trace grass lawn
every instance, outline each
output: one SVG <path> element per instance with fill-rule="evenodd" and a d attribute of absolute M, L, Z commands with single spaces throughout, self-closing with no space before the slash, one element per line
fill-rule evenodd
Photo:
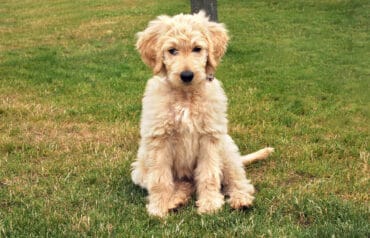
<path fill-rule="evenodd" d="M 128 0 L 84 1 L 63 0 L 51 1 L 0 1 L 0 237 L 77 237 L 84 236 L 105 237 L 109 236 L 126 237 L 233 237 L 370 237 L 370 147 L 370 52 L 370 2 L 365 0 L 267 1 L 220 0 L 218 7 L 219 19 L 227 25 L 231 38 L 229 48 L 216 74 L 223 83 L 229 99 L 229 131 L 244 154 L 269 145 L 276 147 L 276 153 L 268 160 L 251 165 L 245 169 L 258 190 L 254 207 L 245 211 L 234 211 L 227 205 L 216 215 L 198 216 L 193 202 L 164 220 L 149 217 L 145 209 L 145 191 L 133 185 L 130 179 L 130 164 L 135 158 L 138 146 L 141 99 L 146 81 L 152 73 L 141 61 L 134 47 L 135 33 L 145 28 L 148 22 L 157 15 L 189 12 L 191 1 L 132 1 Z"/>

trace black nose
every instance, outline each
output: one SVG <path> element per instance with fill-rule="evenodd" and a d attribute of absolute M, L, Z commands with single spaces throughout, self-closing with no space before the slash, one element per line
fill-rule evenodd
<path fill-rule="evenodd" d="M 191 71 L 185 71 L 181 72 L 180 76 L 182 81 L 186 83 L 187 83 L 191 82 L 194 76 L 194 73 Z"/>

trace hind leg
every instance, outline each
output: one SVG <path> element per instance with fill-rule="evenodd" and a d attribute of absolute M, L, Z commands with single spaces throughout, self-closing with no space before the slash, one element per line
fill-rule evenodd
<path fill-rule="evenodd" d="M 235 209 L 239 209 L 245 207 L 249 207 L 253 204 L 254 197 L 253 195 L 255 191 L 254 187 L 250 182 L 250 181 L 243 177 L 242 173 L 240 173 L 240 176 L 231 175 L 232 172 L 225 177 L 225 189 L 226 193 L 229 197 L 230 198 L 226 201 L 230 204 L 231 207 Z M 230 171 L 236 171 L 235 169 L 231 169 Z"/>
<path fill-rule="evenodd" d="M 228 202 L 233 209 L 238 209 L 251 206 L 254 199 L 253 195 L 255 191 L 254 187 L 246 177 L 244 169 L 237 146 L 236 146 L 230 136 L 226 136 L 224 142 L 224 147 L 222 155 L 223 157 L 223 180 L 224 190 L 225 194 L 229 196 Z"/>
<path fill-rule="evenodd" d="M 180 180 L 181 181 L 175 181 L 175 192 L 172 201 L 171 208 L 169 209 L 175 209 L 186 204 L 188 202 L 195 190 L 194 184 L 192 183 L 193 182 Z"/>
<path fill-rule="evenodd" d="M 149 157 L 147 156 L 145 146 L 140 146 L 137 157 L 137 160 L 132 163 L 131 166 L 131 178 L 134 184 L 135 184 L 145 189 L 147 189 L 147 185 L 148 169 L 145 163 L 145 158 Z"/>
<path fill-rule="evenodd" d="M 225 163 L 223 174 L 224 178 L 223 182 L 225 190 L 225 194 L 229 196 L 228 202 L 233 209 L 238 209 L 251 206 L 254 199 L 253 195 L 255 191 L 254 186 L 250 182 L 245 176 L 244 168 L 240 165 L 239 165 L 230 159 L 228 159 Z"/>

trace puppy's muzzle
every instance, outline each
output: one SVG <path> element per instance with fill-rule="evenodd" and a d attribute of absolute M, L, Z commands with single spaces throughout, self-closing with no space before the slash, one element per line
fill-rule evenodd
<path fill-rule="evenodd" d="M 190 83 L 192 80 L 194 76 L 194 73 L 191 71 L 187 71 L 189 70 L 181 72 L 180 76 L 182 81 L 185 83 Z"/>

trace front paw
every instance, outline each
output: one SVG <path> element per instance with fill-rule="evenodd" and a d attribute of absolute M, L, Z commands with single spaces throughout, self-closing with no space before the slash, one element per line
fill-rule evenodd
<path fill-rule="evenodd" d="M 200 198 L 197 202 L 196 200 L 196 204 L 198 208 L 198 213 L 201 214 L 209 213 L 213 213 L 220 209 L 223 205 L 224 203 L 224 199 L 223 195 L 219 193 L 220 194 L 215 194 L 205 196 L 207 197 Z"/>
<path fill-rule="evenodd" d="M 169 211 L 169 207 L 166 205 L 161 205 L 157 203 L 152 203 L 154 202 L 147 204 L 146 207 L 149 214 L 149 215 L 158 217 L 162 218 L 166 216 L 167 215 Z"/>

